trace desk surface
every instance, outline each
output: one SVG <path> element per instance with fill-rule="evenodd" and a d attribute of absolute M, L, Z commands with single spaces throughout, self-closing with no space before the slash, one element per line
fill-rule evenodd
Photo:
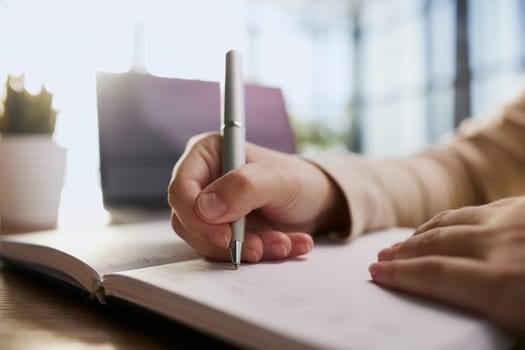
<path fill-rule="evenodd" d="M 0 261 L 0 349 L 62 349 L 66 348 L 93 349 L 189 349 L 199 348 L 232 349 L 227 345 L 184 326 L 147 312 L 131 308 L 106 308 L 88 300 L 84 295 L 73 293 L 52 282 L 26 271 L 15 268 Z"/>

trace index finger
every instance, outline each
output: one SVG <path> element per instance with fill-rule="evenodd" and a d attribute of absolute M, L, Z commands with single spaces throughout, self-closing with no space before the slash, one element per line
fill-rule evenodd
<path fill-rule="evenodd" d="M 473 225 L 481 223 L 484 217 L 484 212 L 482 207 L 470 206 L 460 208 L 447 210 L 440 212 L 418 227 L 416 229 L 413 235 L 417 235 L 435 228 L 447 226 L 464 225 Z"/>
<path fill-rule="evenodd" d="M 185 229 L 183 233 L 180 229 L 178 233 L 187 240 L 187 235 L 198 236 L 199 239 L 204 239 L 209 241 L 216 246 L 224 249 L 228 248 L 229 242 L 230 230 L 227 223 L 221 224 L 209 224 L 201 220 L 196 213 L 194 209 L 196 199 L 204 187 L 205 187 L 216 178 L 220 176 L 221 167 L 220 158 L 221 146 L 220 136 L 217 132 L 198 136 L 191 139 L 184 153 L 175 166 L 168 190 L 168 202 Z"/>
<path fill-rule="evenodd" d="M 515 329 L 521 327 L 525 329 L 525 317 L 517 314 L 515 310 L 521 310 L 525 305 L 525 297 L 515 298 L 525 291 L 525 274 L 521 271 L 466 258 L 434 256 L 426 256 L 417 258 L 387 262 L 381 262 L 372 264 L 369 269 L 373 280 L 382 285 L 444 302 L 467 309 L 488 317 L 508 328 Z"/>
<path fill-rule="evenodd" d="M 185 150 L 175 165 L 173 171 L 168 190 L 168 196 L 174 196 L 176 190 L 184 189 L 184 187 L 177 186 L 187 180 L 195 183 L 201 190 L 215 179 L 220 176 L 221 166 L 221 155 L 222 145 L 219 133 L 207 133 L 194 136 L 188 142 Z"/>

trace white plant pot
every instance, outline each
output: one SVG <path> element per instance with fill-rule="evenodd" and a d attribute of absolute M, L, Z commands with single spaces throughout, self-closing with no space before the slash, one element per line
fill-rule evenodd
<path fill-rule="evenodd" d="M 0 140 L 0 228 L 2 232 L 17 232 L 52 228 L 56 226 L 60 201 L 64 180 L 66 157 L 66 150 L 54 143 L 50 136 L 40 135 L 18 135 L 16 136 L 3 136 Z"/>

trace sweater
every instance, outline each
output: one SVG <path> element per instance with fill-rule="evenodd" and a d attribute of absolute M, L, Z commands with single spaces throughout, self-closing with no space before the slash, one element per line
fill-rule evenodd
<path fill-rule="evenodd" d="M 344 237 L 355 237 L 365 232 L 396 226 L 415 227 L 423 223 L 440 211 L 466 206 L 479 205 L 507 197 L 525 195 L 525 93 L 513 101 L 484 116 L 469 119 L 454 131 L 453 135 L 424 151 L 407 157 L 382 159 L 363 156 L 351 153 L 333 154 L 314 160 L 335 182 L 340 188 L 346 200 L 350 225 L 346 231 L 338 233 Z"/>

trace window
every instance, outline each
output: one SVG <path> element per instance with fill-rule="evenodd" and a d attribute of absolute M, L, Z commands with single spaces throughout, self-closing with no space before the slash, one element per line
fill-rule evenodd
<path fill-rule="evenodd" d="M 482 0 L 378 0 L 361 2 L 361 6 L 357 15 L 359 28 L 358 53 L 363 71 L 358 83 L 354 100 L 360 105 L 354 118 L 358 119 L 362 142 L 356 150 L 373 155 L 403 155 L 415 152 L 438 140 L 453 129 L 460 120 L 470 115 L 477 116 L 510 99 L 523 88 L 522 74 L 524 67 L 525 1 L 521 0 L 504 0 L 500 1 Z"/>
<path fill-rule="evenodd" d="M 498 104 L 508 100 L 523 88 L 522 72 L 524 67 L 524 28 L 525 2 L 521 0 L 507 0 L 499 1 L 479 0 L 471 1 L 469 3 L 469 36 L 472 77 L 472 105 L 473 115 L 479 115 Z"/>
<path fill-rule="evenodd" d="M 408 153 L 423 146 L 426 140 L 425 97 L 426 80 L 425 41 L 424 32 L 425 26 L 422 1 L 376 1 L 374 2 L 364 2 L 361 11 L 361 42 L 359 47 L 363 50 L 361 58 L 362 68 L 361 86 L 355 88 L 361 90 L 360 96 L 362 104 L 359 110 L 362 128 L 362 151 L 367 154 L 380 155 L 395 155 Z"/>

